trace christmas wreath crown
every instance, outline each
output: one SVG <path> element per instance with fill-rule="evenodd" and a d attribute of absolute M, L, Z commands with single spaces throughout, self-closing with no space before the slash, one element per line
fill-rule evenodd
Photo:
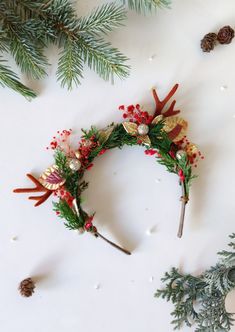
<path fill-rule="evenodd" d="M 186 136 L 187 122 L 183 119 L 177 116 L 180 110 L 175 110 L 175 100 L 171 103 L 169 107 L 165 110 L 166 105 L 178 88 L 178 84 L 176 84 L 164 99 L 160 100 L 155 89 L 153 89 L 153 95 L 155 103 L 155 110 L 153 115 L 147 112 L 143 111 L 139 104 L 126 107 L 123 105 L 118 108 L 123 112 L 124 122 L 117 124 L 113 123 L 105 128 L 100 130 L 92 126 L 88 131 L 82 129 L 83 135 L 76 149 L 72 148 L 70 139 L 72 130 L 64 130 L 61 132 L 57 131 L 57 136 L 53 137 L 50 147 L 54 152 L 55 163 L 36 179 L 32 174 L 27 174 L 28 178 L 35 184 L 35 188 L 22 188 L 13 190 L 16 193 L 32 193 L 41 192 L 43 195 L 35 196 L 30 196 L 29 199 L 36 200 L 35 206 L 39 206 L 53 194 L 60 200 L 53 203 L 57 215 L 66 220 L 65 225 L 70 229 L 77 230 L 81 233 L 86 231 L 104 240 L 125 253 L 130 255 L 130 252 L 108 240 L 98 232 L 97 227 L 93 225 L 94 214 L 90 215 L 83 209 L 81 196 L 83 191 L 89 184 L 83 180 L 85 172 L 93 166 L 94 159 L 109 150 L 117 147 L 121 148 L 126 145 L 130 146 L 139 145 L 145 148 L 145 155 L 154 155 L 159 163 L 165 166 L 169 172 L 174 173 L 178 176 L 182 192 L 181 201 L 181 213 L 178 233 L 178 237 L 182 237 L 185 212 L 185 207 L 189 199 L 189 190 L 192 179 L 196 176 L 192 174 L 192 168 L 200 157 L 203 158 L 195 145 L 189 142 Z"/>

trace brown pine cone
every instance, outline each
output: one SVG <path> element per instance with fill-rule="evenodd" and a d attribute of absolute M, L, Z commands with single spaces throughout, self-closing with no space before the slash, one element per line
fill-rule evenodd
<path fill-rule="evenodd" d="M 32 279 L 31 278 L 27 278 L 22 281 L 21 282 L 19 285 L 19 290 L 21 295 L 25 297 L 30 297 L 34 293 L 35 285 Z"/>
<path fill-rule="evenodd" d="M 201 48 L 203 51 L 204 52 L 209 52 L 213 50 L 216 44 L 217 36 L 215 33 L 209 33 L 205 35 L 201 41 Z"/>
<path fill-rule="evenodd" d="M 219 30 L 217 37 L 218 42 L 221 44 L 229 44 L 231 43 L 233 38 L 234 38 L 234 30 L 229 26 L 225 26 Z"/>

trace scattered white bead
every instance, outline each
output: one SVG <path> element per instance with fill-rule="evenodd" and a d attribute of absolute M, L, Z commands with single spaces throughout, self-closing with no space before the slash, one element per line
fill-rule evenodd
<path fill-rule="evenodd" d="M 14 237 L 11 237 L 10 241 L 12 242 L 16 242 L 18 239 L 18 237 L 16 236 L 12 236 Z"/>
<path fill-rule="evenodd" d="M 156 54 L 152 54 L 154 55 L 152 55 L 147 59 L 151 62 L 156 58 Z"/>
<path fill-rule="evenodd" d="M 220 88 L 221 91 L 224 91 L 228 89 L 228 86 L 226 85 L 222 85 Z"/>
<path fill-rule="evenodd" d="M 162 181 L 160 180 L 162 179 L 159 178 L 155 179 L 155 181 L 156 183 L 160 183 Z"/>
<path fill-rule="evenodd" d="M 94 284 L 94 289 L 99 290 L 100 288 L 100 284 L 96 284 L 95 286 Z"/>
<path fill-rule="evenodd" d="M 146 211 L 148 211 L 150 209 L 146 207 L 145 210 Z"/>
<path fill-rule="evenodd" d="M 149 278 L 149 282 L 152 283 L 154 279 L 154 277 L 152 276 Z"/>
<path fill-rule="evenodd" d="M 152 229 L 150 228 L 146 230 L 146 234 L 148 235 L 152 235 Z"/>
<path fill-rule="evenodd" d="M 157 227 L 155 226 L 153 226 L 151 227 L 146 230 L 146 234 L 149 236 L 155 233 L 156 233 L 157 229 Z"/>

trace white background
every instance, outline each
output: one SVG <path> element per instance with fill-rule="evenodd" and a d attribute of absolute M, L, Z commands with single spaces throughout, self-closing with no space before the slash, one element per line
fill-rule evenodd
<path fill-rule="evenodd" d="M 28 82 L 39 94 L 38 98 L 30 103 L 20 96 L 6 89 L 0 89 L 1 105 L 0 119 L 1 127 L 1 166 L 0 279 L 0 331 L 5 332 L 121 332 L 171 332 L 170 318 L 171 304 L 153 298 L 154 291 L 161 286 L 160 277 L 172 266 L 179 266 L 186 272 L 199 273 L 217 261 L 216 252 L 226 247 L 228 234 L 234 231 L 235 163 L 235 94 L 235 41 L 229 46 L 219 46 L 209 54 L 203 54 L 200 49 L 200 39 L 206 34 L 228 24 L 235 26 L 235 2 L 231 0 L 175 0 L 171 10 L 160 10 L 156 16 L 144 17 L 130 12 L 126 26 L 109 35 L 109 40 L 130 58 L 131 76 L 123 82 L 117 80 L 114 86 L 101 80 L 96 74 L 86 69 L 83 85 L 71 92 L 61 89 L 55 78 L 57 55 L 56 49 L 49 51 L 51 66 L 48 79 L 42 82 Z M 190 200 L 187 209 L 184 237 L 180 240 L 176 237 L 180 205 L 180 191 L 176 177 L 154 162 L 153 158 L 145 156 L 141 148 L 126 148 L 121 151 L 112 151 L 97 159 L 94 167 L 87 176 L 91 184 L 85 194 L 86 204 L 90 211 L 97 211 L 95 222 L 101 233 L 132 251 L 132 256 L 126 256 L 99 240 L 87 234 L 80 236 L 72 231 L 68 232 L 52 210 L 51 199 L 36 209 L 26 195 L 12 194 L 12 188 L 31 185 L 24 175 L 28 172 L 37 175 L 53 162 L 52 153 L 44 150 L 57 130 L 73 128 L 78 140 L 81 134 L 80 127 L 89 128 L 92 124 L 101 127 L 113 121 L 121 122 L 121 114 L 117 109 L 120 104 L 140 103 L 152 109 L 153 105 L 150 89 L 156 85 L 162 98 L 177 81 L 181 85 L 176 96 L 178 106 L 189 123 L 189 138 L 199 146 L 206 158 L 195 172 L 200 176 L 193 183 Z M 17 288 L 19 282 L 30 275 L 38 281 L 35 295 L 27 299 L 20 297 Z M 85 14 L 101 1 L 90 1 L 78 4 L 79 15 Z M 230 296 L 229 310 L 235 311 L 235 296 Z M 150 236 L 145 233 L 152 227 L 156 230 Z M 228 87 L 221 92 L 221 86 Z M 16 235 L 17 241 L 11 241 Z M 183 328 L 185 332 L 191 329 Z"/>

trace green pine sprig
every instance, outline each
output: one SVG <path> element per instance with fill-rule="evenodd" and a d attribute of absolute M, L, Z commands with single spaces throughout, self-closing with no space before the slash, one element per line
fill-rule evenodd
<path fill-rule="evenodd" d="M 7 54 L 11 54 L 23 74 L 34 79 L 41 79 L 46 76 L 49 63 L 44 53 L 46 48 L 51 44 L 57 45 L 59 49 L 59 59 L 57 73 L 57 78 L 61 85 L 70 90 L 82 82 L 84 65 L 86 64 L 100 76 L 107 81 L 114 81 L 115 77 L 123 79 L 127 77 L 129 73 L 129 67 L 126 63 L 128 59 L 120 52 L 108 42 L 104 40 L 104 35 L 119 27 L 123 24 L 126 17 L 126 11 L 123 7 L 115 3 L 104 4 L 93 11 L 86 17 L 82 18 L 78 17 L 75 9 L 70 0 L 42 0 L 36 1 L 22 0 L 8 0 L 0 2 L 0 55 L 4 60 Z M 37 95 L 29 89 L 20 84 L 19 80 L 14 73 L 2 65 L 1 70 L 0 85 L 10 87 L 24 96 L 29 98 L 33 98 Z"/>
<path fill-rule="evenodd" d="M 153 12 L 160 8 L 169 8 L 172 1 L 170 0 L 121 0 L 123 4 L 125 4 L 132 10 L 134 10 L 138 12 L 139 13 L 144 13 L 144 14 L 148 13 Z"/>

